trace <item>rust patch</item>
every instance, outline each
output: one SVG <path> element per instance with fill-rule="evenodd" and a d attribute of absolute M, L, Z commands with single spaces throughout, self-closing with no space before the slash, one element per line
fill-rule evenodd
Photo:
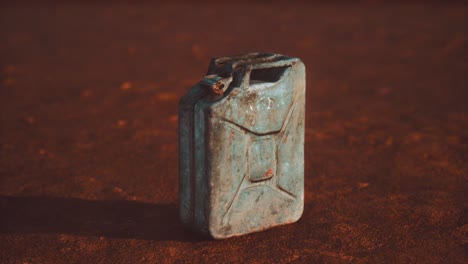
<path fill-rule="evenodd" d="M 274 170 L 270 169 L 266 171 L 262 177 L 263 178 L 268 178 L 273 176 L 273 171 Z"/>
<path fill-rule="evenodd" d="M 211 87 L 212 91 L 216 94 L 218 95 L 222 95 L 224 93 L 223 89 L 224 91 L 225 84 L 221 83 L 222 82 L 218 82 L 212 86 Z"/>
<path fill-rule="evenodd" d="M 247 93 L 245 96 L 248 101 L 252 102 L 256 102 L 257 100 L 258 94 L 256 93 Z"/>

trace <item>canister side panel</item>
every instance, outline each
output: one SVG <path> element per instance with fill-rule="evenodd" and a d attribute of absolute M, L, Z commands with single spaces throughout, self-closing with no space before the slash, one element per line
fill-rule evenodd
<path fill-rule="evenodd" d="M 191 226 L 194 220 L 194 202 L 195 198 L 194 183 L 193 179 L 195 154 L 194 137 L 194 110 L 196 102 L 202 98 L 205 94 L 204 89 L 198 85 L 190 90 L 179 102 L 179 116 L 178 120 L 179 124 L 178 128 L 179 132 L 179 214 L 182 223 L 187 226 Z"/>
<path fill-rule="evenodd" d="M 279 83 L 234 88 L 229 96 L 210 105 L 210 117 L 207 124 L 209 130 L 207 134 L 208 143 L 207 147 L 211 160 L 207 169 L 211 189 L 210 202 L 209 233 L 216 238 L 224 238 L 262 230 L 275 226 L 297 221 L 302 214 L 303 207 L 304 175 L 304 134 L 305 90 L 304 67 L 294 68 Z"/>

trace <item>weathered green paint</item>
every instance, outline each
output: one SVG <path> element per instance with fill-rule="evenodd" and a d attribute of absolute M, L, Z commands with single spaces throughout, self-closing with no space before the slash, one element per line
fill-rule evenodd
<path fill-rule="evenodd" d="M 295 222 L 302 216 L 304 191 L 304 125 L 305 103 L 305 66 L 299 59 L 269 53 L 252 53 L 246 55 L 213 59 L 209 68 L 207 76 L 195 86 L 181 99 L 179 107 L 179 129 L 180 185 L 179 204 L 181 221 L 190 228 L 218 239 L 259 231 L 275 226 Z"/>

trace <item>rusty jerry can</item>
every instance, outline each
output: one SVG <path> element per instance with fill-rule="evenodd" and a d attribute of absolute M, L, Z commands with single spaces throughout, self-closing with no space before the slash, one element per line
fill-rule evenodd
<path fill-rule="evenodd" d="M 271 53 L 252 53 L 239 56 L 218 58 L 212 60 L 205 78 L 197 84 L 179 101 L 179 210 L 182 223 L 192 229 L 216 239 L 221 239 L 267 229 L 275 226 L 296 222 L 303 213 L 304 183 L 305 66 L 299 59 Z"/>

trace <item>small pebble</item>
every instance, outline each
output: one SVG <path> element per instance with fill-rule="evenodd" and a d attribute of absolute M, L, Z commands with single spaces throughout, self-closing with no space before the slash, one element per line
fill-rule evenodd
<path fill-rule="evenodd" d="M 206 51 L 199 45 L 195 44 L 193 45 L 192 46 L 192 54 L 194 58 L 200 61 L 204 60 L 206 56 Z"/>
<path fill-rule="evenodd" d="M 88 89 L 84 90 L 83 90 L 81 94 L 81 97 L 88 97 L 92 95 L 92 91 Z"/>
<path fill-rule="evenodd" d="M 6 78 L 5 78 L 3 82 L 4 86 L 12 86 L 14 84 L 15 80 L 13 78 L 9 77 L 8 77 Z"/>
<path fill-rule="evenodd" d="M 118 120 L 117 124 L 119 127 L 123 127 L 126 126 L 127 122 L 124 120 Z"/>
<path fill-rule="evenodd" d="M 123 191 L 123 189 L 119 187 L 115 187 L 114 186 L 113 191 L 117 193 L 122 193 Z"/>
<path fill-rule="evenodd" d="M 367 188 L 369 185 L 369 183 L 367 182 L 358 182 L 358 187 L 361 188 Z"/>
<path fill-rule="evenodd" d="M 16 67 L 12 65 L 9 65 L 5 67 L 4 72 L 6 75 L 13 74 L 17 72 L 17 68 Z"/>
<path fill-rule="evenodd" d="M 176 100 L 178 97 L 176 93 L 162 92 L 164 93 L 159 93 L 155 95 L 155 98 L 159 101 L 167 101 Z"/>
<path fill-rule="evenodd" d="M 125 91 L 131 89 L 132 87 L 132 83 L 130 82 L 125 82 L 121 84 L 120 88 Z"/>
<path fill-rule="evenodd" d="M 30 124 L 32 124 L 36 123 L 36 121 L 35 117 L 31 116 L 30 116 L 26 118 L 26 122 Z"/>
<path fill-rule="evenodd" d="M 172 122 L 176 123 L 178 120 L 178 116 L 176 115 L 172 115 L 169 117 L 169 121 Z"/>

